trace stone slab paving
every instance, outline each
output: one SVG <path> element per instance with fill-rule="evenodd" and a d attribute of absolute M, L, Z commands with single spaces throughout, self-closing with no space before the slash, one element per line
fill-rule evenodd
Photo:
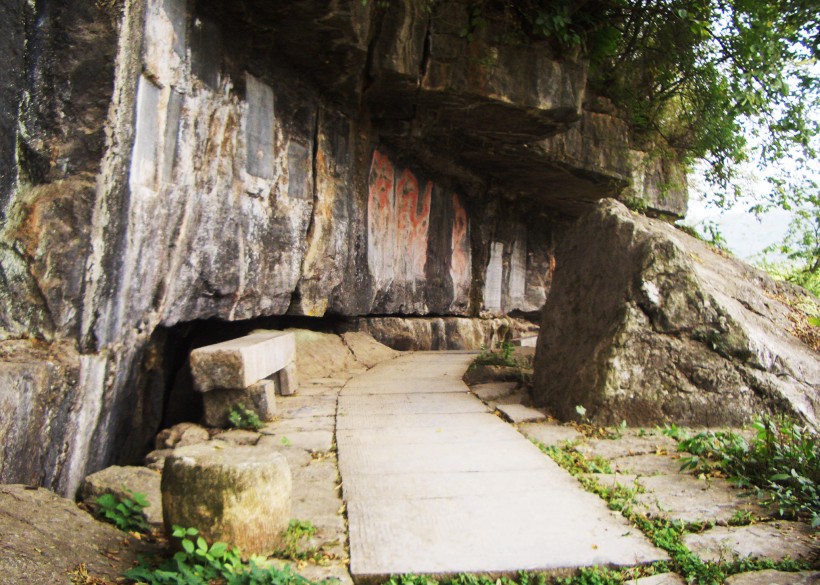
<path fill-rule="evenodd" d="M 740 489 L 724 479 L 717 478 L 705 479 L 683 474 L 638 477 L 638 481 L 647 491 L 637 495 L 638 504 L 637 509 L 651 517 L 661 517 L 695 523 L 706 521 L 726 523 L 732 519 L 738 510 L 758 516 L 764 515 L 766 511 L 751 497 L 742 498 Z"/>
<path fill-rule="evenodd" d="M 497 416 L 490 414 L 479 400 L 468 393 L 461 379 L 473 355 L 444 352 L 418 352 L 383 363 L 350 381 L 341 393 L 337 421 L 338 456 L 348 514 L 351 572 L 355 581 L 375 581 L 389 575 L 410 572 L 443 575 L 467 572 L 496 574 L 530 570 L 550 571 L 590 565 L 633 565 L 668 558 L 620 517 L 610 512 L 599 498 L 584 491 L 577 482 Z"/>
<path fill-rule="evenodd" d="M 751 572 L 739 574 L 730 577 L 725 581 L 725 585 L 817 585 L 820 581 L 820 571 L 785 572 L 773 570 L 763 570 L 765 571 Z"/>
<path fill-rule="evenodd" d="M 766 523 L 735 527 L 729 526 L 725 527 L 719 526 L 701 533 L 687 534 L 684 538 L 684 544 L 702 559 L 709 561 L 731 561 L 737 558 L 764 558 L 776 561 L 787 559 L 809 561 L 817 560 L 820 550 L 820 541 L 807 524 L 787 521 L 778 521 Z"/>
<path fill-rule="evenodd" d="M 497 404 L 496 408 L 501 412 L 505 419 L 514 424 L 520 423 L 531 422 L 546 420 L 546 415 L 540 411 L 520 404 Z"/>
<path fill-rule="evenodd" d="M 562 425 L 546 422 L 537 422 L 533 423 L 523 423 L 518 425 L 518 430 L 525 436 L 530 439 L 538 441 L 548 446 L 557 445 L 564 442 L 582 440 L 585 436 L 576 429 L 570 426 Z"/>
<path fill-rule="evenodd" d="M 471 387 L 471 391 L 480 399 L 485 402 L 496 401 L 511 395 L 519 386 L 519 382 L 490 382 L 492 383 L 479 384 Z"/>
<path fill-rule="evenodd" d="M 675 573 L 664 573 L 662 574 L 626 581 L 626 585 L 687 585 L 683 578 Z"/>

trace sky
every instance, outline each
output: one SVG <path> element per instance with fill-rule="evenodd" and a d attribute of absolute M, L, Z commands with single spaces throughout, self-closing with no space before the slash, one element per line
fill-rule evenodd
<path fill-rule="evenodd" d="M 708 221 L 716 224 L 721 234 L 725 238 L 729 250 L 742 259 L 749 261 L 755 261 L 767 246 L 781 242 L 785 236 L 792 216 L 791 212 L 781 209 L 775 209 L 759 217 L 747 211 L 746 206 L 738 205 L 729 210 L 722 210 L 713 205 L 709 205 L 702 190 L 690 189 L 689 210 L 683 223 L 696 228 L 700 233 L 704 233 L 703 225 Z"/>

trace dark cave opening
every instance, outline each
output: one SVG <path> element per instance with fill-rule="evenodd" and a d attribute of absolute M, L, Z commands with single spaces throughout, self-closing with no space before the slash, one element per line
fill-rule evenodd
<path fill-rule="evenodd" d="M 342 331 L 348 327 L 346 318 L 334 315 L 327 315 L 323 317 L 284 316 L 262 317 L 236 321 L 227 321 L 216 319 L 197 320 L 179 323 L 169 327 L 161 326 L 154 331 L 150 343 L 153 355 L 159 358 L 155 362 L 153 375 L 146 375 L 147 384 L 154 387 L 144 389 L 147 394 L 163 398 L 158 430 L 183 422 L 199 423 L 203 413 L 201 394 L 195 390 L 188 357 L 194 349 L 240 337 L 259 329 L 279 329 L 298 328 L 329 333 Z"/>

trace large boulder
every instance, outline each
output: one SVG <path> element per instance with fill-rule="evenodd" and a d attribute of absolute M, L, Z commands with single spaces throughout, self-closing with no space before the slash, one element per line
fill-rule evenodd
<path fill-rule="evenodd" d="M 691 425 L 736 425 L 748 422 L 754 415 L 766 412 L 784 412 L 815 423 L 820 402 L 820 358 L 793 333 L 793 320 L 800 317 L 799 304 L 818 302 L 802 289 L 770 279 L 767 275 L 712 248 L 668 224 L 634 214 L 617 201 L 605 200 L 568 230 L 557 247 L 553 284 L 544 310 L 535 363 L 534 399 L 563 419 L 576 417 L 576 406 L 584 406 L 588 418 L 599 423 L 655 424 L 670 421 Z"/>

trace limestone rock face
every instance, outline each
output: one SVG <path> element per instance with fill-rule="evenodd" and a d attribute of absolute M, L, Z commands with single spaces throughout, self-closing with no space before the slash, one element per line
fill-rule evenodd
<path fill-rule="evenodd" d="M 538 329 L 527 322 L 508 318 L 484 319 L 450 318 L 417 318 L 371 317 L 358 320 L 357 327 L 371 335 L 377 340 L 391 348 L 404 351 L 413 350 L 425 351 L 432 350 L 456 350 L 463 349 L 478 350 L 483 347 L 492 348 L 499 342 L 520 336 L 522 332 Z"/>
<path fill-rule="evenodd" d="M 677 215 L 683 210 L 674 164 L 660 164 L 634 146 L 622 121 L 588 92 L 586 62 L 556 55 L 547 46 L 507 37 L 516 16 L 494 7 L 468 40 L 461 32 L 469 24 L 471 3 L 466 0 L 381 2 L 140 1 L 55 0 L 47 3 L 17 2 L 0 8 L 0 52 L 6 59 L 0 95 L 0 339 L 34 338 L 50 343 L 49 356 L 65 352 L 78 374 L 53 385 L 16 382 L 5 393 L 16 406 L 33 396 L 55 414 L 46 441 L 15 439 L 7 450 L 0 478 L 39 481 L 69 494 L 86 474 L 118 462 L 138 462 L 164 419 L 168 374 L 154 341 L 170 328 L 204 320 L 235 321 L 282 317 L 429 317 L 404 347 L 475 347 L 492 343 L 495 335 L 460 318 L 538 313 L 548 294 L 561 217 L 582 212 L 603 196 L 640 197 L 658 214 Z"/>
<path fill-rule="evenodd" d="M 720 255 L 701 242 L 660 221 L 638 216 L 613 200 L 604 200 L 597 209 L 578 221 L 563 237 L 556 251 L 556 268 L 550 296 L 545 306 L 535 362 L 534 391 L 536 402 L 549 407 L 562 419 L 574 418 L 576 404 L 586 407 L 589 418 L 599 423 L 656 424 L 671 420 L 683 425 L 738 425 L 748 422 L 753 415 L 769 411 L 785 411 L 816 424 L 820 397 L 820 363 L 815 352 L 791 334 L 789 301 L 796 304 L 808 293 L 789 285 L 778 283 L 745 264 Z"/>
<path fill-rule="evenodd" d="M 162 504 L 166 532 L 170 533 L 173 525 L 196 527 L 209 542 L 222 541 L 240 548 L 244 554 L 271 555 L 281 542 L 281 534 L 288 526 L 291 510 L 291 472 L 285 457 L 278 452 L 261 450 L 248 446 L 233 446 L 213 440 L 209 443 L 176 449 L 166 460 L 162 476 Z"/>
<path fill-rule="evenodd" d="M 4 453 L 0 461 L 0 483 L 25 483 L 73 493 L 82 478 L 71 472 L 84 469 L 95 407 L 94 396 L 86 394 L 83 384 L 94 371 L 93 364 L 79 356 L 70 344 L 52 345 L 29 340 L 7 340 L 0 343 L 0 413 L 0 443 L 4 445 Z"/>

